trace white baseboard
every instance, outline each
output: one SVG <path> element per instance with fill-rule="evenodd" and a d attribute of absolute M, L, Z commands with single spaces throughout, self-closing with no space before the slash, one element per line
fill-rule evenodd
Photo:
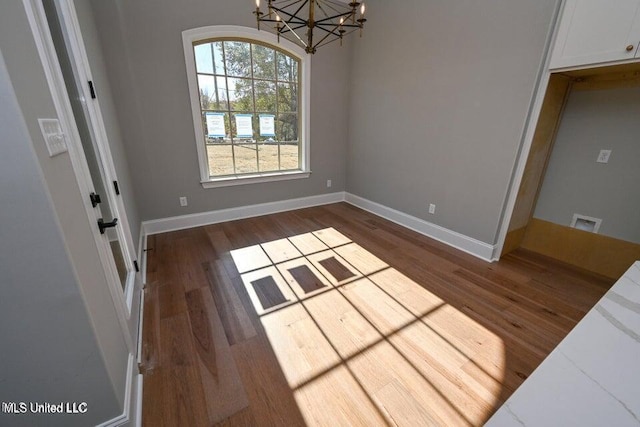
<path fill-rule="evenodd" d="M 138 260 L 140 271 L 140 284 L 139 288 L 135 289 L 134 292 L 140 292 L 140 300 L 138 314 L 138 326 L 137 343 L 134 343 L 136 348 L 136 360 L 138 364 L 141 362 L 142 352 L 142 342 L 144 307 L 144 288 L 146 284 L 147 260 L 147 236 L 144 230 L 144 224 L 141 224 L 138 248 Z"/>
<path fill-rule="evenodd" d="M 350 193 L 345 193 L 345 201 L 355 206 L 429 237 L 439 241 L 455 248 L 489 262 L 495 261 L 494 254 L 495 250 L 495 246 L 486 243 L 410 215 Z"/>
<path fill-rule="evenodd" d="M 491 260 L 493 262 L 497 261 L 500 259 L 504 243 L 504 241 L 501 242 L 501 244 L 499 240 L 499 243 L 493 246 L 494 247 Z"/>
<path fill-rule="evenodd" d="M 144 313 L 144 303 L 145 297 L 144 284 L 143 287 L 139 292 L 141 293 L 140 298 L 139 318 L 138 323 L 138 330 L 136 348 L 136 361 L 139 365 L 142 361 L 142 345 L 143 339 Z"/>
<path fill-rule="evenodd" d="M 140 226 L 139 238 L 137 251 L 137 259 L 140 270 L 141 277 L 141 281 L 142 285 L 146 284 L 146 254 L 147 240 L 147 236 L 145 231 L 144 222 Z"/>
<path fill-rule="evenodd" d="M 142 376 L 137 373 L 136 357 L 131 353 L 129 357 L 126 381 L 126 386 L 123 413 L 112 419 L 98 425 L 97 427 L 103 427 L 136 426 L 141 426 L 141 405 L 142 396 L 141 392 L 142 388 Z"/>
<path fill-rule="evenodd" d="M 333 193 L 266 203 L 186 215 L 179 216 L 147 221 L 143 221 L 143 229 L 146 235 L 150 235 L 229 221 L 253 217 L 321 205 L 340 202 L 345 200 L 345 192 L 337 192 Z"/>
<path fill-rule="evenodd" d="M 147 221 L 143 222 L 142 229 L 145 234 L 145 242 L 147 235 L 179 230 L 212 224 L 316 206 L 344 201 L 424 235 L 439 241 L 455 248 L 489 262 L 495 261 L 496 246 L 478 240 L 410 215 L 350 193 L 344 192 L 337 192 L 328 194 L 239 207 L 193 214 Z"/>
<path fill-rule="evenodd" d="M 132 420 L 131 425 L 133 427 L 142 427 L 142 412 L 143 390 L 143 374 L 136 374 L 137 379 L 136 384 L 137 384 L 136 395 L 137 395 L 136 399 L 136 403 L 134 417 Z"/>

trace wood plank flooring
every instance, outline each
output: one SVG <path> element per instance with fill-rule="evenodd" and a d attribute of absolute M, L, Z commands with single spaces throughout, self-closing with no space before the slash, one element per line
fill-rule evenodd
<path fill-rule="evenodd" d="M 365 426 L 482 425 L 609 288 L 612 282 L 526 251 L 517 251 L 491 265 L 347 204 L 341 203 L 150 236 L 145 298 L 142 369 L 144 376 L 143 419 L 144 426 L 247 426 L 360 425 Z"/>

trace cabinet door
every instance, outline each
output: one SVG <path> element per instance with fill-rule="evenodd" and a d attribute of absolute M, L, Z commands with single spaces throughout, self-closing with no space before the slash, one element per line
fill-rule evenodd
<path fill-rule="evenodd" d="M 556 41 L 552 52 L 551 69 L 623 60 L 634 58 L 640 41 L 640 0 L 567 0 L 560 21 Z"/>

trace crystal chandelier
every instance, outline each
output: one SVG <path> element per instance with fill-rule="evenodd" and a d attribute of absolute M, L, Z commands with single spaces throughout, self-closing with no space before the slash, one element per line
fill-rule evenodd
<path fill-rule="evenodd" d="M 259 31 L 261 22 L 268 23 L 270 28 L 277 34 L 279 40 L 281 36 L 305 48 L 306 53 L 314 54 L 317 48 L 337 40 L 342 44 L 343 37 L 357 30 L 361 35 L 366 21 L 364 17 L 365 7 L 364 3 L 354 0 L 348 2 L 337 0 L 267 0 L 267 12 L 263 13 L 260 8 L 260 0 L 256 0 L 256 8 L 254 13 L 257 19 L 257 27 Z"/>

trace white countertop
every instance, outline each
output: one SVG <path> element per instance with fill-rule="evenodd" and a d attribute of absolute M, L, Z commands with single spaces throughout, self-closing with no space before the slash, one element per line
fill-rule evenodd
<path fill-rule="evenodd" d="M 640 260 L 626 272 L 504 404 L 487 422 L 485 426 L 612 426 L 619 427 L 640 425 Z"/>

